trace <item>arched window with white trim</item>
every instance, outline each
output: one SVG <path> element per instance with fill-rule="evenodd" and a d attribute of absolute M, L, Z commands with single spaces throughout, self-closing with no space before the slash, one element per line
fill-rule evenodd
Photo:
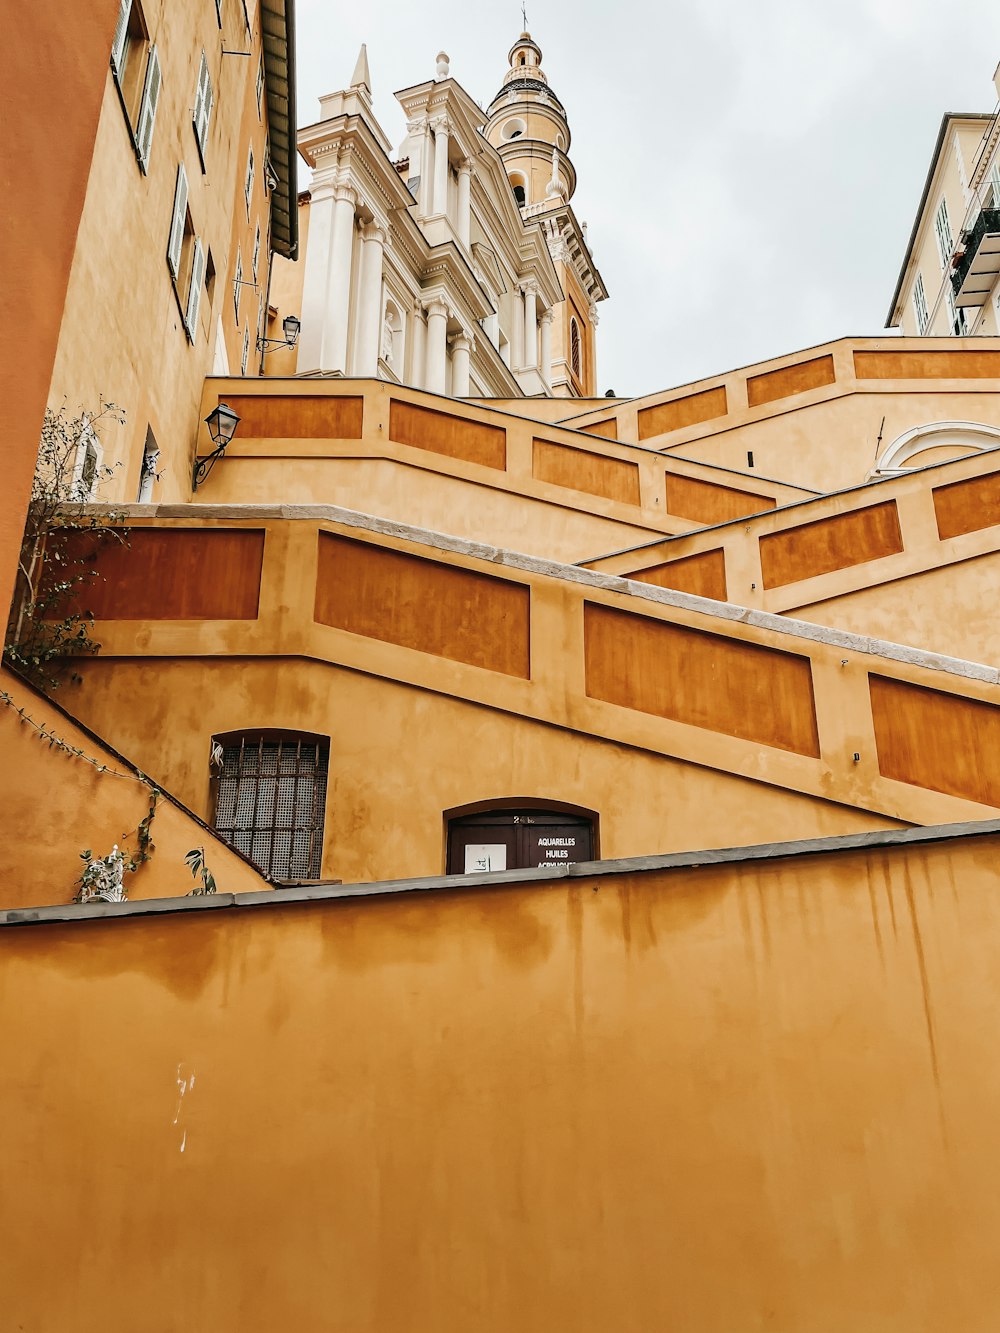
<path fill-rule="evenodd" d="M 868 476 L 872 478 L 898 475 L 917 468 L 939 464 L 982 451 L 1000 447 L 1000 427 L 968 421 L 939 421 L 914 427 L 900 435 L 881 452 Z"/>

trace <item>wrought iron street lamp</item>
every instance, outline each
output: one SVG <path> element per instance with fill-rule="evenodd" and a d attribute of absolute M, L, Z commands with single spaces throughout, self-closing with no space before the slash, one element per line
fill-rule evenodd
<path fill-rule="evenodd" d="M 241 417 L 225 403 L 220 402 L 205 419 L 212 440 L 216 447 L 210 455 L 195 459 L 192 482 L 192 490 L 197 490 L 198 485 L 206 480 L 218 458 L 224 454 L 226 448 L 234 436 Z"/>

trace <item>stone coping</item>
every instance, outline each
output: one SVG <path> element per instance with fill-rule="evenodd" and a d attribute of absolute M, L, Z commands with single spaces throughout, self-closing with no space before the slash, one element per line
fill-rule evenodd
<path fill-rule="evenodd" d="M 266 909 L 347 899 L 388 897 L 399 894 L 499 888 L 562 882 L 567 879 L 598 879 L 603 877 L 687 870 L 845 853 L 889 850 L 1000 834 L 1000 818 L 984 821 L 887 830 L 814 839 L 560 865 L 542 873 L 537 868 L 478 874 L 447 875 L 352 884 L 289 885 L 274 892 L 222 893 L 206 896 L 137 900 L 118 904 L 96 903 L 8 909 L 0 912 L 0 928 L 117 919 L 232 909 Z"/>
<path fill-rule="evenodd" d="M 237 524 L 242 521 L 324 521 L 376 535 L 394 538 L 523 573 L 539 575 L 600 590 L 634 597 L 640 603 L 657 604 L 828 646 L 993 685 L 1000 684 L 1000 668 L 972 662 L 868 636 L 859 635 L 770 612 L 743 607 L 587 569 L 583 567 L 539 558 L 339 507 L 326 505 L 236 505 L 178 504 L 116 506 L 95 504 L 81 507 L 84 512 L 98 517 L 109 513 L 120 519 L 218 520 Z"/>

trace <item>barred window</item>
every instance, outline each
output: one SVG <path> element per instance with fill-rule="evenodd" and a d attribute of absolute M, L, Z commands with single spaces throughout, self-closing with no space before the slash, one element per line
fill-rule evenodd
<path fill-rule="evenodd" d="M 275 879 L 319 879 L 321 871 L 325 804 L 329 754 L 326 740 L 307 736 L 277 736 L 273 733 L 221 737 L 218 743 L 222 750 L 216 781 L 215 828 L 235 849 L 247 856 L 265 874 Z"/>

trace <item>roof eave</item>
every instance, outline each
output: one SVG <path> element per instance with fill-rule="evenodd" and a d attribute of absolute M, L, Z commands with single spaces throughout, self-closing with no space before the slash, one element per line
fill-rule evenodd
<path fill-rule="evenodd" d="M 297 162 L 295 99 L 295 43 L 294 0 L 261 0 L 262 39 L 269 132 L 269 154 L 278 182 L 271 195 L 271 247 L 274 252 L 294 261 L 298 253 Z"/>

